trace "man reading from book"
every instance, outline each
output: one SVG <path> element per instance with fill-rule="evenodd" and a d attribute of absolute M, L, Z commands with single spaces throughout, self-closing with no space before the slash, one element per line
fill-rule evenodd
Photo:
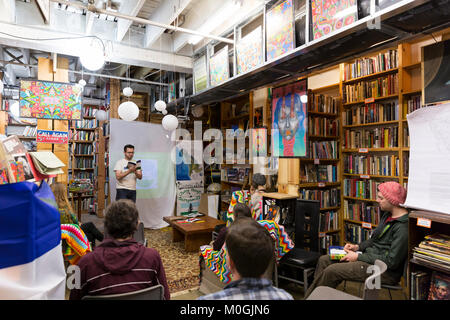
<path fill-rule="evenodd" d="M 129 199 L 136 203 L 136 179 L 142 179 L 142 171 L 140 165 L 140 161 L 135 162 L 132 160 L 134 155 L 134 146 L 130 144 L 124 145 L 124 158 L 116 162 L 114 169 L 117 181 L 116 190 L 116 201 L 120 199 Z"/>
<path fill-rule="evenodd" d="M 405 261 L 407 257 L 408 245 L 408 211 L 399 205 L 405 202 L 406 198 L 406 190 L 398 182 L 384 182 L 378 186 L 377 202 L 384 213 L 381 218 L 378 226 L 373 232 L 370 238 L 358 244 L 346 244 L 343 248 L 347 254 L 339 260 L 331 260 L 330 255 L 325 255 L 321 256 L 317 264 L 314 276 L 314 281 L 305 294 L 306 299 L 317 286 L 327 286 L 335 288 L 344 280 L 363 281 L 372 274 L 366 272 L 369 266 L 373 265 L 376 259 L 382 260 L 387 266 L 387 270 L 381 275 L 381 283 L 386 284 L 393 285 L 398 283 L 403 273 Z"/>

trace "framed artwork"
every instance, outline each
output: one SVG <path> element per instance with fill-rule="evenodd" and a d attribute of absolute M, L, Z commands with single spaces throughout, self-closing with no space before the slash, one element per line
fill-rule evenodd
<path fill-rule="evenodd" d="M 422 74 L 423 76 L 423 80 L 424 104 L 428 104 L 450 100 L 449 80 L 450 68 L 450 40 L 448 40 L 423 47 L 424 70 Z"/>
<path fill-rule="evenodd" d="M 195 92 L 198 92 L 203 90 L 207 88 L 207 73 L 206 56 L 204 55 L 194 61 L 193 68 L 194 86 Z"/>
<path fill-rule="evenodd" d="M 215 86 L 229 79 L 229 68 L 228 49 L 228 45 L 227 45 L 212 56 L 210 58 L 210 82 L 211 86 Z"/>
<path fill-rule="evenodd" d="M 251 149 L 251 158 L 256 157 L 267 157 L 267 129 L 265 128 L 253 128 L 255 129 L 251 129 L 251 142 L 252 140 Z"/>
<path fill-rule="evenodd" d="M 61 83 L 45 81 L 31 80 L 20 80 L 20 117 L 26 117 L 47 119 L 70 120 L 82 120 L 82 105 L 81 101 L 82 95 L 82 87 L 66 83 Z"/>
<path fill-rule="evenodd" d="M 307 103 L 302 102 L 301 96 L 307 96 L 307 88 L 306 79 L 293 84 L 273 89 L 272 100 L 272 156 L 277 157 L 307 157 L 307 131 L 308 127 L 307 120 Z"/>
<path fill-rule="evenodd" d="M 450 300 L 450 276 L 446 274 L 434 271 L 433 271 L 431 279 L 429 293 L 428 300 Z"/>
<path fill-rule="evenodd" d="M 266 42 L 267 60 L 271 60 L 289 51 L 294 49 L 295 45 L 294 36 L 294 23 L 293 19 L 294 13 L 293 4 L 293 0 L 286 0 L 275 6 L 266 12 Z"/>
<path fill-rule="evenodd" d="M 314 39 L 318 39 L 336 30 L 338 30 L 356 21 L 358 12 L 356 0 L 325 0 L 327 1 L 311 0 L 311 7 L 312 29 Z"/>
<path fill-rule="evenodd" d="M 254 68 L 259 65 L 263 62 L 262 45 L 262 27 L 260 26 L 245 36 L 240 39 L 236 44 L 237 73 L 240 74 L 248 71 Z"/>

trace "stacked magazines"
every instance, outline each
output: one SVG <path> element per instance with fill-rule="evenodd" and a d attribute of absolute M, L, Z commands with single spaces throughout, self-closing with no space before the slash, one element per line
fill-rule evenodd
<path fill-rule="evenodd" d="M 432 235 L 427 235 L 424 240 L 420 243 L 418 247 L 414 248 L 413 257 L 418 263 L 423 263 L 423 264 L 438 268 L 445 271 L 450 271 L 450 236 L 441 234 L 434 234 Z"/>

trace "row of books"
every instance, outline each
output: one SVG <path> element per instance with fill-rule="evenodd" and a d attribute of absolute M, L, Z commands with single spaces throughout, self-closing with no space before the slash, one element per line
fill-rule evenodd
<path fill-rule="evenodd" d="M 308 127 L 309 133 L 310 135 L 331 136 L 337 136 L 339 133 L 339 119 L 332 119 L 321 117 L 309 117 L 308 120 Z"/>
<path fill-rule="evenodd" d="M 422 102 L 421 95 L 416 95 L 418 96 L 412 96 L 405 102 L 406 108 L 406 113 L 408 114 L 422 107 Z"/>
<path fill-rule="evenodd" d="M 380 53 L 376 56 L 357 59 L 351 64 L 346 64 L 344 70 L 344 81 L 360 77 L 366 76 L 372 74 L 381 72 L 396 68 L 398 68 L 398 53 L 396 49 L 390 50 L 384 53 Z"/>
<path fill-rule="evenodd" d="M 399 176 L 399 157 L 396 155 L 375 155 L 369 154 L 367 155 L 345 155 L 343 161 L 344 159 L 344 173 L 353 174 L 373 175 L 394 176 Z"/>
<path fill-rule="evenodd" d="M 403 145 L 404 147 L 408 147 L 410 146 L 410 142 L 409 129 L 407 126 L 404 126 L 403 129 Z"/>
<path fill-rule="evenodd" d="M 344 126 L 349 125 L 357 125 L 362 124 L 375 123 L 387 121 L 394 121 L 398 120 L 399 108 L 398 101 L 391 101 L 393 102 L 379 103 L 373 103 L 367 104 L 349 109 L 342 112 L 342 121 Z"/>
<path fill-rule="evenodd" d="M 75 158 L 75 164 L 76 168 L 93 168 L 95 164 L 95 163 L 93 160 L 93 159 L 82 157 L 84 158 L 79 157 L 81 158 Z"/>
<path fill-rule="evenodd" d="M 450 236 L 443 234 L 436 233 L 434 234 L 425 236 L 423 241 L 421 241 L 419 245 L 413 249 L 413 258 L 420 263 L 443 269 L 448 272 L 450 271 Z"/>
<path fill-rule="evenodd" d="M 323 165 L 305 164 L 301 166 L 302 169 L 301 176 L 307 179 L 305 182 L 337 182 L 337 165 Z"/>
<path fill-rule="evenodd" d="M 322 232 L 326 232 L 331 230 L 335 230 L 339 229 L 339 223 L 338 212 L 336 211 L 328 211 L 326 212 L 321 212 L 320 214 L 320 218 L 319 231 Z"/>
<path fill-rule="evenodd" d="M 20 127 L 12 125 L 9 125 L 6 129 L 8 137 L 10 135 L 15 135 L 31 137 L 36 137 L 37 131 L 37 126 L 20 126 Z"/>
<path fill-rule="evenodd" d="M 69 180 L 74 179 L 89 179 L 93 181 L 94 179 L 94 173 L 91 171 L 74 171 L 70 170 L 68 176 L 69 176 Z"/>
<path fill-rule="evenodd" d="M 345 223 L 344 230 L 345 237 L 345 241 L 348 242 L 355 244 L 358 244 L 370 238 L 371 232 L 369 229 L 363 228 L 359 225 L 349 223 Z"/>
<path fill-rule="evenodd" d="M 98 110 L 97 108 L 88 107 L 84 106 L 83 109 L 83 116 L 86 117 L 86 116 L 89 117 L 95 117 L 96 114 Z"/>
<path fill-rule="evenodd" d="M 338 141 L 309 141 L 309 152 L 310 158 L 315 159 L 337 159 L 338 157 Z"/>
<path fill-rule="evenodd" d="M 92 197 L 88 198 L 85 198 L 81 200 L 81 211 L 88 212 L 94 212 L 94 198 Z M 74 201 L 73 204 L 75 213 L 76 212 L 78 212 L 78 205 L 79 205 L 78 201 Z"/>
<path fill-rule="evenodd" d="M 340 243 L 340 237 L 338 233 L 332 233 L 334 234 L 329 234 L 319 238 L 319 245 L 322 252 L 322 253 L 326 253 L 327 252 L 329 247 L 332 246 L 339 245 Z"/>
<path fill-rule="evenodd" d="M 301 189 L 299 192 L 299 198 L 306 200 L 318 200 L 320 203 L 320 208 L 327 208 L 336 207 L 340 206 L 340 197 L 341 193 L 339 188 L 331 188 L 329 189 L 321 190 Z"/>
<path fill-rule="evenodd" d="M 89 129 L 96 128 L 97 126 L 97 120 L 93 119 L 85 119 L 76 121 L 74 127 L 78 129 Z"/>
<path fill-rule="evenodd" d="M 379 224 L 381 213 L 380 207 L 377 205 L 373 205 L 369 203 L 361 202 L 350 202 L 344 198 L 344 219 L 347 219 L 355 221 L 368 222 L 377 225 Z"/>
<path fill-rule="evenodd" d="M 391 95 L 398 94 L 399 91 L 398 86 L 398 74 L 392 74 L 372 80 L 358 82 L 354 84 L 345 85 L 344 92 L 344 99 L 345 103 L 352 103 L 364 101 L 365 99 L 372 98 L 376 98 L 383 97 Z"/>
<path fill-rule="evenodd" d="M 243 182 L 244 178 L 249 175 L 250 169 L 251 168 L 223 168 L 225 169 L 221 169 L 221 181 L 238 182 Z"/>
<path fill-rule="evenodd" d="M 405 176 L 409 176 L 409 153 L 404 153 L 403 156 L 403 175 Z"/>
<path fill-rule="evenodd" d="M 382 126 L 384 127 L 370 128 L 356 129 L 352 130 L 346 129 L 344 131 L 344 148 L 387 148 L 398 147 L 398 126 Z"/>
<path fill-rule="evenodd" d="M 92 154 L 93 150 L 93 145 L 84 143 L 82 144 L 75 144 L 74 149 L 73 147 L 73 152 L 76 154 Z"/>
<path fill-rule="evenodd" d="M 82 131 L 77 131 L 77 132 L 73 134 L 72 138 L 73 140 L 84 141 L 93 141 L 95 138 L 95 134 L 94 132 Z"/>
<path fill-rule="evenodd" d="M 343 179 L 343 193 L 345 197 L 351 197 L 356 198 L 376 200 L 377 195 L 378 185 L 382 183 L 382 182 L 370 179 L 359 179 L 353 178 L 355 179 Z"/>
<path fill-rule="evenodd" d="M 308 99 L 308 111 L 334 114 L 338 115 L 339 103 L 339 97 L 320 94 L 318 94 L 310 93 Z"/>

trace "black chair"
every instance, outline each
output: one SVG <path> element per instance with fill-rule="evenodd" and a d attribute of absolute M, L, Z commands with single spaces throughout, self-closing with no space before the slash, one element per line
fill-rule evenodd
<path fill-rule="evenodd" d="M 133 235 L 133 239 L 147 247 L 147 240 L 145 237 L 144 228 L 144 224 L 141 222 L 139 222 L 137 229 L 134 233 Z"/>
<path fill-rule="evenodd" d="M 278 268 L 278 278 L 288 280 L 292 282 L 297 283 L 303 286 L 306 293 L 308 286 L 308 279 L 314 272 L 317 262 L 321 255 L 319 250 L 319 239 L 320 205 L 319 201 L 297 199 L 296 204 L 294 226 L 295 231 L 293 240 L 295 244 L 294 248 L 289 252 L 280 260 Z"/>
<path fill-rule="evenodd" d="M 119 294 L 104 295 L 92 296 L 83 296 L 81 300 L 164 300 L 164 287 L 160 284 L 144 289 L 127 293 Z"/>

